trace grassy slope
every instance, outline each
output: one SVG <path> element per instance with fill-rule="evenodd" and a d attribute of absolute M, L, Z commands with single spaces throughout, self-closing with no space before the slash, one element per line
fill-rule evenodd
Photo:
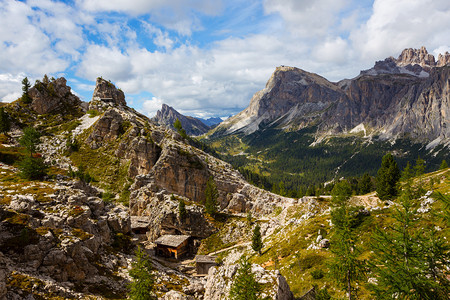
<path fill-rule="evenodd" d="M 272 234 L 266 237 L 264 241 L 265 246 L 261 256 L 256 255 L 247 247 L 239 248 L 252 255 L 252 261 L 270 269 L 277 268 L 287 280 L 295 296 L 300 297 L 315 284 L 320 288 L 326 287 L 333 297 L 343 297 L 344 293 L 337 287 L 334 281 L 329 275 L 328 260 L 332 255 L 329 249 L 307 249 L 309 245 L 314 244 L 319 233 L 325 238 L 333 232 L 330 224 L 329 199 L 319 199 L 315 205 L 308 207 L 304 205 L 291 206 L 287 211 L 282 214 L 285 220 L 292 220 L 286 224 L 289 224 L 279 228 Z M 372 210 L 370 216 L 363 217 L 362 221 L 356 229 L 362 251 L 360 259 L 370 259 L 371 254 L 369 247 L 373 230 L 377 227 L 385 227 L 393 222 L 392 213 L 395 209 L 392 205 L 378 210 Z M 230 231 L 235 230 L 237 222 L 245 222 L 245 218 L 232 218 L 226 223 L 219 232 L 203 241 L 201 249 L 203 253 L 207 253 L 251 241 L 251 234 L 245 229 L 236 241 L 224 243 L 223 239 Z M 414 184 L 429 189 L 430 187 L 430 179 L 433 178 L 434 183 L 433 187 L 435 191 L 450 195 L 450 169 L 430 173 L 415 179 Z M 441 235 L 450 237 L 450 231 L 444 223 L 430 213 L 421 214 L 421 226 L 433 224 L 442 228 Z M 371 295 L 362 285 L 358 296 L 362 299 L 371 299 Z M 432 212 L 441 212 L 444 208 L 443 203 L 436 201 L 432 206 Z M 301 220 L 301 216 L 309 211 L 317 211 L 316 215 L 306 220 Z M 314 279 L 311 273 L 323 273 L 323 278 Z M 226 251 L 218 256 L 221 257 L 228 255 Z"/>

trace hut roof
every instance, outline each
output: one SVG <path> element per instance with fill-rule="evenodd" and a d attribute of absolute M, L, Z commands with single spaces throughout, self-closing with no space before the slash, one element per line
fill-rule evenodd
<path fill-rule="evenodd" d="M 179 246 L 188 239 L 189 239 L 190 236 L 186 235 L 163 235 L 156 240 L 155 243 L 160 245 L 172 247 L 177 247 Z"/>

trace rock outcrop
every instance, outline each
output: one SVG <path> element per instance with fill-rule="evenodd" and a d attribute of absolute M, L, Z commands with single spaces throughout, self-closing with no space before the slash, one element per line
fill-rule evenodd
<path fill-rule="evenodd" d="M 43 82 L 38 81 L 29 91 L 29 95 L 32 101 L 30 106 L 39 114 L 57 113 L 66 114 L 73 114 L 78 111 L 82 110 L 81 101 L 78 97 L 71 92 L 71 88 L 66 85 L 67 81 L 64 77 L 60 77 L 60 78 L 52 80 L 45 79 Z"/>
<path fill-rule="evenodd" d="M 104 111 L 106 107 L 115 106 L 126 106 L 125 96 L 122 90 L 116 88 L 114 84 L 100 77 L 98 77 L 96 81 L 96 85 L 91 102 L 89 104 L 89 109 L 92 110 Z"/>
<path fill-rule="evenodd" d="M 185 116 L 181 114 L 173 108 L 163 103 L 161 110 L 158 110 L 156 116 L 151 119 L 154 122 L 159 125 L 163 125 L 173 129 L 173 125 L 177 119 L 180 121 L 183 128 L 189 136 L 190 135 L 197 136 L 206 133 L 211 128 L 198 119 L 189 116 Z"/>
<path fill-rule="evenodd" d="M 234 277 L 238 269 L 238 261 L 242 254 L 243 253 L 233 252 L 227 256 L 222 265 L 218 267 L 212 267 L 209 271 L 205 288 L 205 292 L 204 299 L 229 299 L 229 292 L 234 280 Z M 252 264 L 252 272 L 255 276 L 256 281 L 263 285 L 263 293 L 262 298 L 266 299 L 287 300 L 293 300 L 294 298 L 286 279 L 277 271 L 269 271 L 256 264 Z"/>
<path fill-rule="evenodd" d="M 124 248 L 119 247 L 127 247 L 125 239 L 131 233 L 131 223 L 127 207 L 106 204 L 91 191 L 97 191 L 81 182 L 60 180 L 54 183 L 36 183 L 32 188 L 49 192 L 23 195 L 17 194 L 12 196 L 9 204 L 0 207 L 0 261 L 4 260 L 3 254 L 8 257 L 9 264 L 15 267 L 6 269 L 0 263 L 0 279 L 8 277 L 8 297 L 14 295 L 16 290 L 23 288 L 16 277 L 39 281 L 43 277 L 51 280 L 55 286 L 66 288 L 65 292 L 57 291 L 55 296 L 70 298 L 77 294 L 73 289 L 75 284 L 87 291 L 97 285 L 102 285 L 104 289 L 117 296 L 123 296 L 126 292 L 123 286 L 127 281 L 126 277 L 112 276 L 128 266 Z M 5 285 L 0 283 L 0 296 L 5 294 Z M 50 293 L 48 290 L 40 292 L 29 290 L 30 294 Z M 10 167 L 2 166 L 1 171 L 10 173 Z M 3 284 L 6 280 L 0 280 Z"/>
<path fill-rule="evenodd" d="M 254 95 L 247 109 L 223 122 L 214 130 L 213 135 L 222 135 L 238 133 L 251 134 L 260 129 L 274 126 L 280 129 L 298 130 L 313 125 L 317 128 L 317 137 L 351 132 L 355 127 L 359 126 L 386 139 L 405 137 L 421 142 L 428 142 L 436 140 L 444 144 L 450 138 L 449 91 L 449 54 L 440 55 L 438 61 L 422 47 L 421 49 L 405 49 L 398 59 L 390 58 L 377 62 L 372 69 L 362 71 L 360 75 L 353 79 L 332 83 L 317 75 L 293 67 L 278 67 L 267 83 L 265 88 Z"/>

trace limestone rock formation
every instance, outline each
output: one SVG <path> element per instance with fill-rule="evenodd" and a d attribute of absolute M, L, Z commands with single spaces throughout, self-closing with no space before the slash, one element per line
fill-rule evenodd
<path fill-rule="evenodd" d="M 118 276 L 112 280 L 111 274 L 129 266 L 124 253 L 114 249 L 118 234 L 129 235 L 131 229 L 128 209 L 122 206 L 106 205 L 97 196 L 98 192 L 91 194 L 95 190 L 79 182 L 61 180 L 54 183 L 34 184 L 34 188 L 44 188 L 52 194 L 23 195 L 19 194 L 13 195 L 9 204 L 0 207 L 0 290 L 0 296 L 5 296 L 5 275 L 10 281 L 14 278 L 39 282 L 43 278 L 50 279 L 57 290 L 51 292 L 55 297 L 72 298 L 78 294 L 73 288 L 75 284 L 87 290 L 99 284 L 117 296 L 125 294 L 126 290 L 119 286 L 126 283 L 126 278 Z M 49 285 L 39 283 L 35 290 L 27 291 L 36 295 L 46 295 L 50 293 Z M 7 285 L 8 298 L 14 296 L 18 288 L 13 281 Z M 12 171 L 8 166 L 0 166 L 2 171 Z M 6 256 L 12 268 L 5 268 Z M 58 290 L 65 285 L 65 289 Z"/>
<path fill-rule="evenodd" d="M 229 299 L 229 292 L 233 282 L 234 277 L 238 269 L 238 261 L 242 254 L 243 253 L 233 252 L 229 255 L 228 255 L 221 266 L 211 268 L 209 271 L 205 288 L 204 299 Z M 267 270 L 256 264 L 252 264 L 252 271 L 255 275 L 255 279 L 263 285 L 263 299 L 286 300 L 293 300 L 294 298 L 286 279 L 277 271 L 271 271 Z"/>
<path fill-rule="evenodd" d="M 103 111 L 106 107 L 115 106 L 126 106 L 125 96 L 122 90 L 116 88 L 114 84 L 100 77 L 98 77 L 96 81 L 96 85 L 91 102 L 89 104 L 89 109 L 94 110 Z"/>
<path fill-rule="evenodd" d="M 251 100 L 249 107 L 235 116 L 224 121 L 216 128 L 216 132 L 225 131 L 226 134 L 241 132 L 246 134 L 250 134 L 266 126 L 270 126 L 274 122 L 282 120 L 283 124 L 288 123 L 294 120 L 301 124 L 305 124 L 318 117 L 332 104 L 342 99 L 344 96 L 341 90 L 335 85 L 329 82 L 324 78 L 316 74 L 310 73 L 297 68 L 283 66 L 277 68 L 267 83 L 265 88 L 255 94 Z"/>
<path fill-rule="evenodd" d="M 78 97 L 71 92 L 71 88 L 66 85 L 67 81 L 63 76 L 54 80 L 48 81 L 48 79 L 43 82 L 37 82 L 29 91 L 30 98 L 32 99 L 31 106 L 38 114 L 45 114 L 58 112 L 59 113 L 63 113 L 72 114 L 77 111 L 82 109 L 81 105 L 82 103 Z"/>
<path fill-rule="evenodd" d="M 434 140 L 441 143 L 446 143 L 450 137 L 449 92 L 449 54 L 441 55 L 436 64 L 434 57 L 423 47 L 419 49 L 405 49 L 398 59 L 390 58 L 377 62 L 372 69 L 362 71 L 360 75 L 350 80 L 346 79 L 336 83 L 332 83 L 317 75 L 293 67 L 278 67 L 267 83 L 265 88 L 254 95 L 248 107 L 237 115 L 223 122 L 213 131 L 213 135 L 224 135 L 236 133 L 251 134 L 260 129 L 275 127 L 282 129 L 297 130 L 313 125 L 317 128 L 316 136 L 324 136 L 334 134 L 348 133 L 358 126 L 370 130 L 383 138 L 390 139 L 405 137 L 421 142 L 429 142 Z"/>
<path fill-rule="evenodd" d="M 198 119 L 189 116 L 185 116 L 181 114 L 172 107 L 171 107 L 163 103 L 161 110 L 158 110 L 156 116 L 151 119 L 154 122 L 159 125 L 163 125 L 173 129 L 173 125 L 176 120 L 179 119 L 183 128 L 188 135 L 192 135 L 197 136 L 205 133 L 211 128 Z"/>

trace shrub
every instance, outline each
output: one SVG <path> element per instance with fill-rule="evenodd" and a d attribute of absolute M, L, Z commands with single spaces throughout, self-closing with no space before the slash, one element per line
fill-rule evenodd
<path fill-rule="evenodd" d="M 310 272 L 311 275 L 313 279 L 320 279 L 324 277 L 324 272 L 320 269 L 316 270 L 314 270 Z"/>
<path fill-rule="evenodd" d="M 39 157 L 35 158 L 26 156 L 19 164 L 19 168 L 22 177 L 31 180 L 42 179 L 47 173 L 48 167 L 44 162 L 43 158 Z"/>

